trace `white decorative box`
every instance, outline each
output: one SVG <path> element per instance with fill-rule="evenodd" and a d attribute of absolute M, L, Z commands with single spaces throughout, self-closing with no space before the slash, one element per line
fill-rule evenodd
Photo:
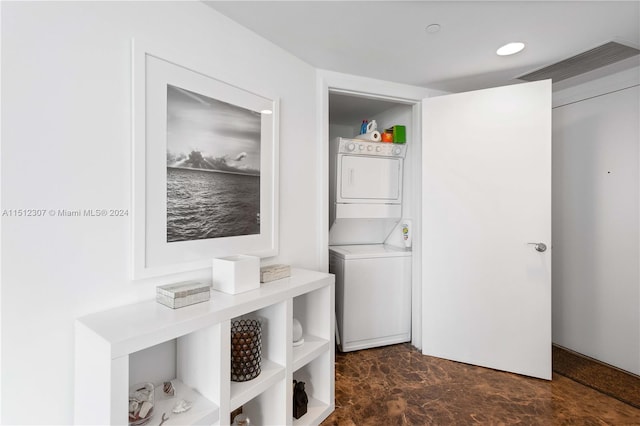
<path fill-rule="evenodd" d="M 265 283 L 284 278 L 289 277 L 291 274 L 289 265 L 282 264 L 266 265 L 260 269 L 260 282 Z"/>
<path fill-rule="evenodd" d="M 214 258 L 212 263 L 213 281 L 212 287 L 217 290 L 230 294 L 237 294 L 256 289 L 260 287 L 260 257 L 241 255 L 237 255 L 221 258 Z"/>
<path fill-rule="evenodd" d="M 164 305 L 175 309 L 210 300 L 210 285 L 199 282 L 191 281 L 160 286 L 156 287 L 156 301 Z"/>

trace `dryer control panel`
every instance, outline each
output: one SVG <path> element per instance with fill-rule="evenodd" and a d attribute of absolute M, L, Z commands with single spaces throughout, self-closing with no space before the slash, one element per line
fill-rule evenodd
<path fill-rule="evenodd" d="M 338 153 L 343 154 L 348 154 L 374 156 L 378 156 L 400 158 L 404 158 L 406 153 L 406 145 L 382 142 L 369 141 L 357 139 L 349 139 L 341 138 Z"/>

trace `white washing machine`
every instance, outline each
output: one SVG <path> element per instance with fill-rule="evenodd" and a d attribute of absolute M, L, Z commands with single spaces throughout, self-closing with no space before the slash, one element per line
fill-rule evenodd
<path fill-rule="evenodd" d="M 336 314 L 340 345 L 340 349 L 344 352 L 411 341 L 411 252 L 400 248 L 379 244 L 371 245 L 355 245 L 329 246 L 330 272 L 336 276 Z"/>

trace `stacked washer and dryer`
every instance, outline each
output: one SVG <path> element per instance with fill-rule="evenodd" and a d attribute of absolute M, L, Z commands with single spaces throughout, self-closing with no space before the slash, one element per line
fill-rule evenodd
<path fill-rule="evenodd" d="M 359 139 L 336 138 L 330 142 L 330 175 L 329 190 L 330 194 L 329 269 L 336 277 L 336 315 L 340 350 L 344 352 L 410 341 L 411 337 L 411 253 L 408 249 L 383 244 L 402 218 L 402 200 L 403 164 L 406 152 L 406 145 L 368 141 Z"/>

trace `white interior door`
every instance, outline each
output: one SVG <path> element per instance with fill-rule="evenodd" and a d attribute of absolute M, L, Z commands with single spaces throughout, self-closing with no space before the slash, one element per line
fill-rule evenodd
<path fill-rule="evenodd" d="M 422 205 L 423 353 L 429 355 L 545 379 L 551 378 L 551 81 L 542 81 L 432 98 L 423 101 L 423 158 Z M 545 243 L 547 251 L 539 252 L 531 243 Z"/>

